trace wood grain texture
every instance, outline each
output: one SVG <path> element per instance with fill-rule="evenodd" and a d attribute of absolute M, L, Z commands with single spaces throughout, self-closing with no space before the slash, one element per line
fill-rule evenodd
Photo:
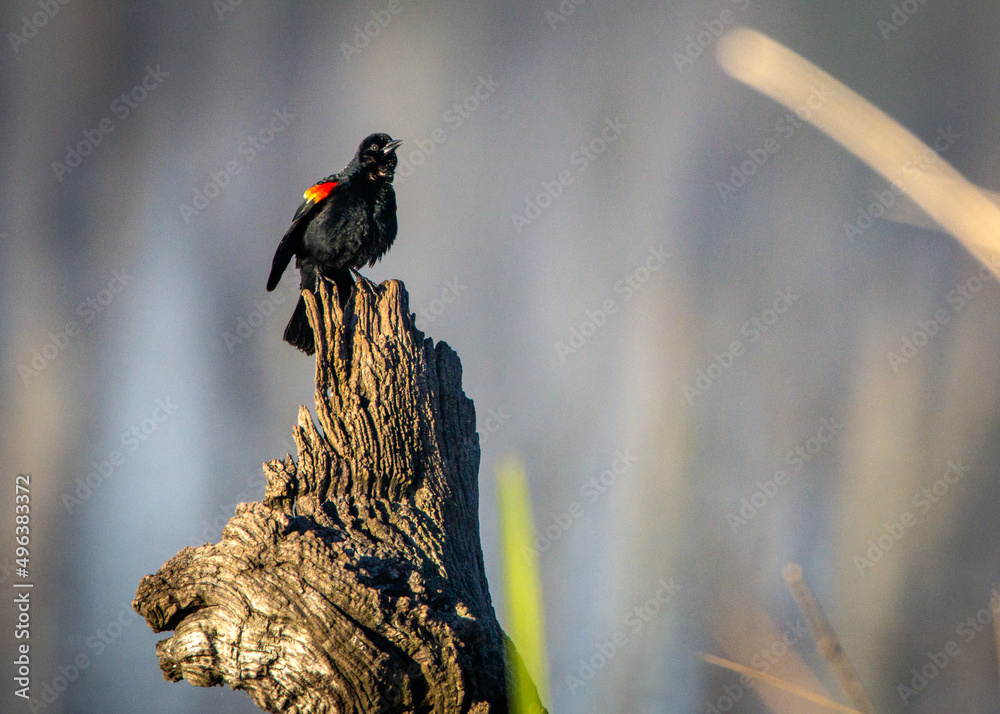
<path fill-rule="evenodd" d="M 460 358 L 443 342 L 435 344 L 415 328 L 403 284 L 392 280 L 372 290 L 360 285 L 343 310 L 322 284 L 318 298 L 305 291 L 308 313 L 317 337 L 315 405 L 318 427 L 306 407 L 300 407 L 294 434 L 298 455 L 264 464 L 267 486 L 264 502 L 242 503 L 223 531 L 221 542 L 182 550 L 156 573 L 141 580 L 133 605 L 155 631 L 174 631 L 156 647 L 164 678 L 204 686 L 223 684 L 246 690 L 262 710 L 276 712 L 507 712 L 505 638 L 496 619 L 485 576 L 478 521 L 478 472 L 480 453 L 473 403 L 463 394 Z"/>

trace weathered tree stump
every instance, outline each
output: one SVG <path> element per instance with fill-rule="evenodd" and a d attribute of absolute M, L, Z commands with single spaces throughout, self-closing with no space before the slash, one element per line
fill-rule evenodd
<path fill-rule="evenodd" d="M 304 294 L 317 341 L 315 407 L 322 433 L 302 406 L 293 432 L 299 457 L 264 463 L 267 485 L 264 501 L 240 504 L 217 544 L 183 549 L 154 575 L 143 577 L 132 605 L 156 632 L 174 630 L 173 636 L 158 643 L 157 654 L 165 679 L 207 686 L 222 684 L 247 691 L 261 709 L 274 712 L 492 712 L 507 712 L 505 638 L 496 619 L 486 581 L 478 523 L 478 471 L 480 452 L 473 404 L 462 391 L 460 358 L 443 342 L 435 344 L 414 327 L 404 285 L 392 280 L 373 291 L 360 286 L 343 310 L 322 284 L 318 298 Z"/>

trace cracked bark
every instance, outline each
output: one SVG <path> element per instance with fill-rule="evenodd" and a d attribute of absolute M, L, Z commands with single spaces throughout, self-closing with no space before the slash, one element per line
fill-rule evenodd
<path fill-rule="evenodd" d="M 298 455 L 264 463 L 267 485 L 264 501 L 240 504 L 218 543 L 182 550 L 155 574 L 142 578 L 133 605 L 155 632 L 174 630 L 155 647 L 164 679 L 206 686 L 225 684 L 247 691 L 261 709 L 274 712 L 507 713 L 506 679 L 512 667 L 523 666 L 511 648 L 511 667 L 505 666 L 505 637 L 496 619 L 485 576 L 478 523 L 478 470 L 480 454 L 473 403 L 462 392 L 460 358 L 443 341 L 435 344 L 414 327 L 403 284 L 390 280 L 374 292 L 360 287 L 343 310 L 322 284 L 318 298 L 304 293 L 317 340 L 315 406 L 320 429 L 303 406 L 293 431 Z"/>

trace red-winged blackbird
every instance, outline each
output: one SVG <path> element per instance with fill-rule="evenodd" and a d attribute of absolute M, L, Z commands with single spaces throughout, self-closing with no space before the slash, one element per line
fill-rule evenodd
<path fill-rule="evenodd" d="M 396 149 L 402 142 L 382 133 L 374 133 L 362 141 L 354 158 L 341 172 L 326 177 L 305 191 L 304 198 L 276 251 L 267 284 L 268 292 L 275 288 L 294 254 L 300 274 L 300 288 L 316 292 L 318 277 L 326 278 L 336 284 L 340 301 L 345 304 L 355 283 L 350 273 L 367 264 L 374 265 L 390 248 L 397 234 L 396 199 L 391 183 L 397 163 Z M 284 339 L 307 354 L 315 352 L 315 339 L 307 318 L 304 300 L 300 297 L 284 333 Z"/>

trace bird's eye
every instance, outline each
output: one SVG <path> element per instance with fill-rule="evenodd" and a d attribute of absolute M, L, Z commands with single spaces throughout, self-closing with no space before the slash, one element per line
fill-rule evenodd
<path fill-rule="evenodd" d="M 379 148 L 378 144 L 374 144 L 374 143 L 370 146 L 370 150 L 373 151 L 377 151 L 380 149 Z"/>

